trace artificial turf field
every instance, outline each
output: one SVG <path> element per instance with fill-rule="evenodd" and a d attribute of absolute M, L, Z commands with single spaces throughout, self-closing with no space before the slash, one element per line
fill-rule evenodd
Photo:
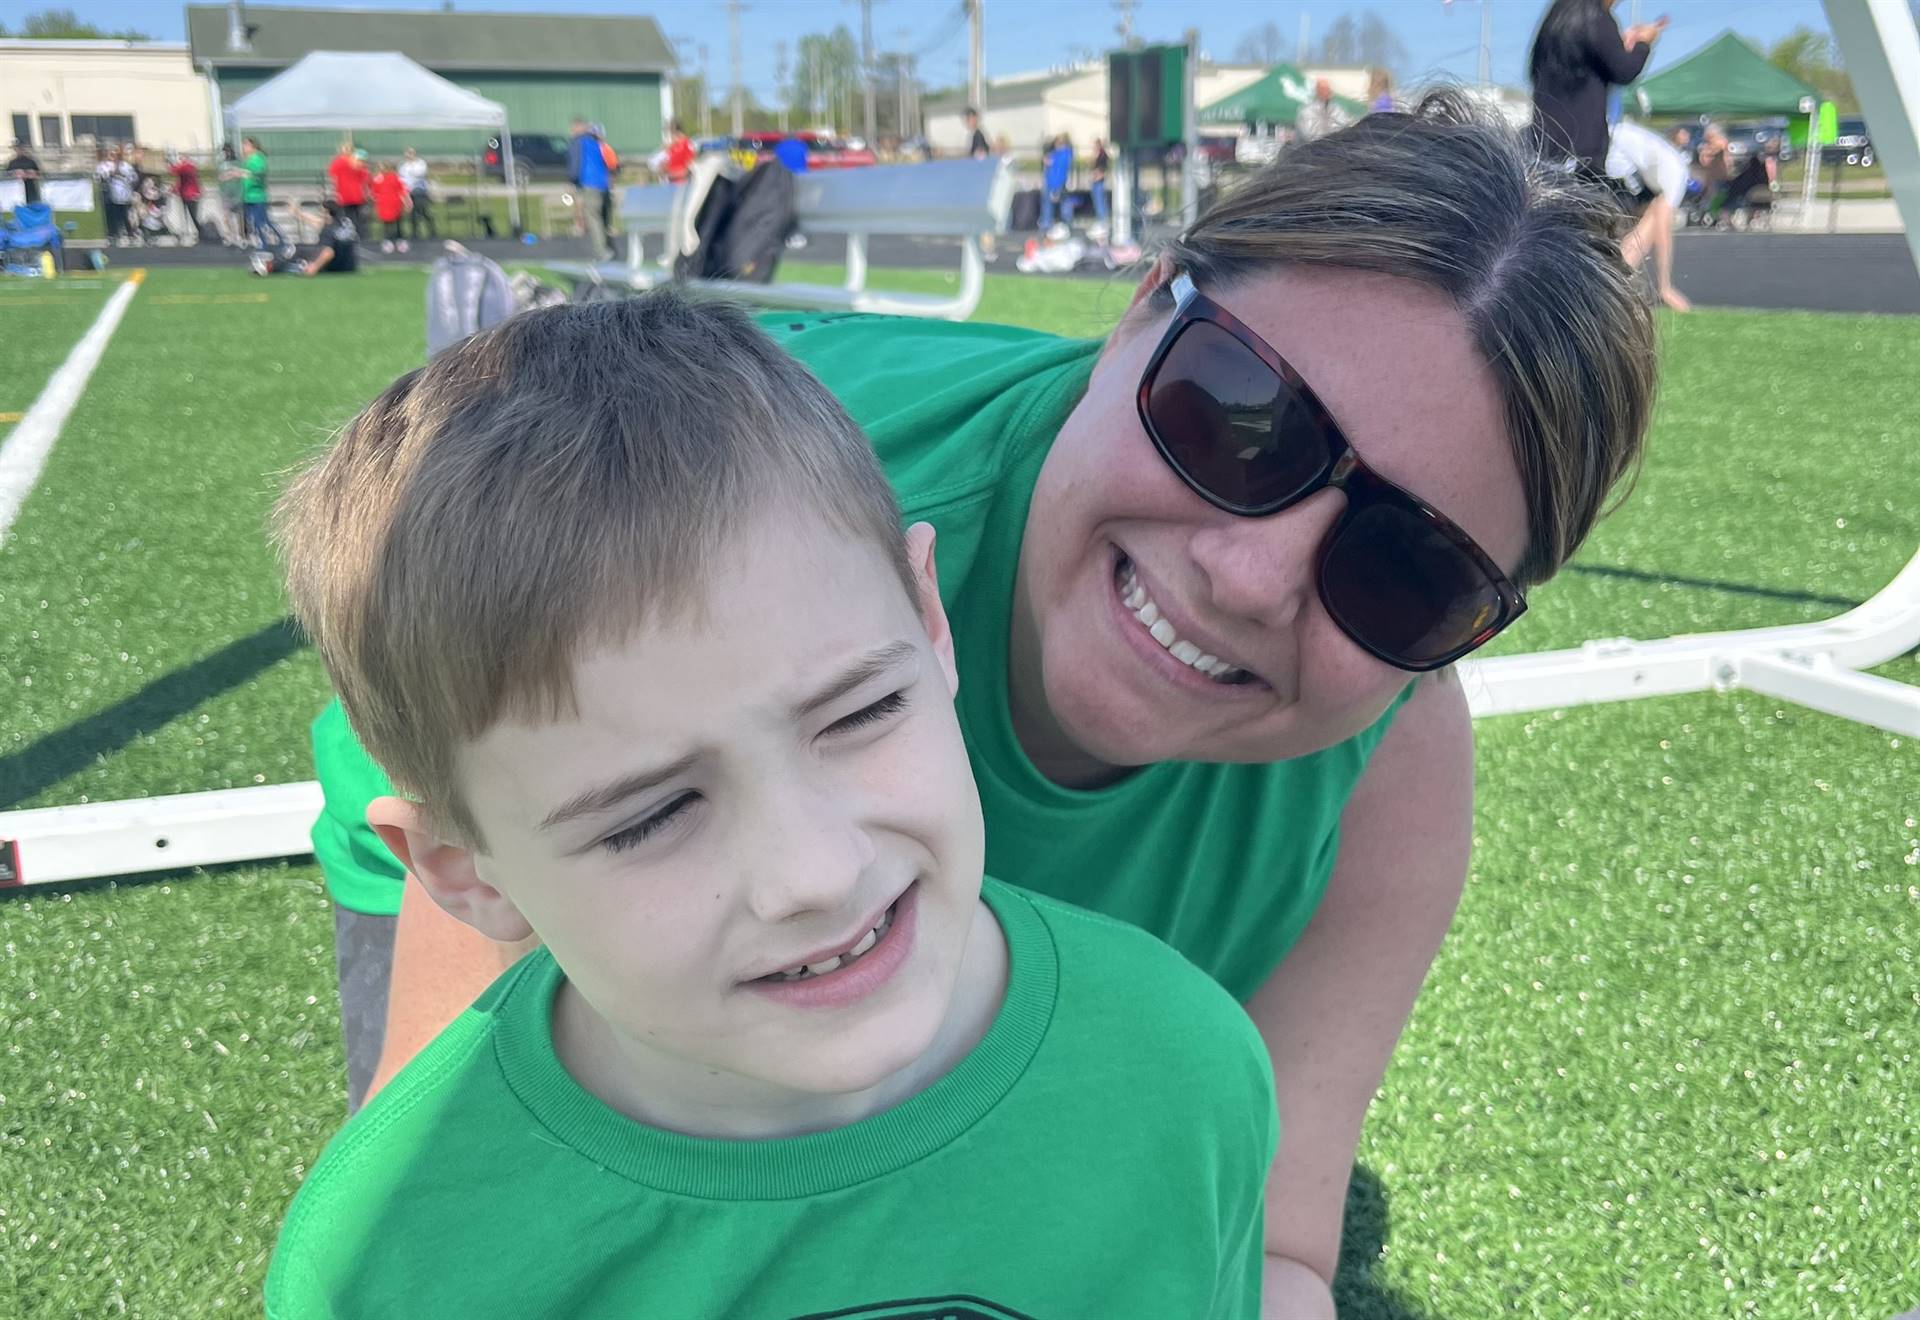
<path fill-rule="evenodd" d="M 1359 1155 L 1339 1292 L 1345 1320 L 1475 1320 L 1494 1315 L 1887 1317 L 1920 1303 L 1920 959 L 1920 764 L 1909 741 L 1750 695 L 1700 695 L 1480 721 L 1477 852 L 1462 908 L 1371 1115 Z M 253 280 L 239 272 L 154 271 L 136 297 L 0 555 L 0 810 L 310 778 L 305 725 L 327 695 L 319 663 L 290 630 L 261 527 L 280 476 L 392 377 L 423 358 L 423 274 L 414 268 L 333 280 Z M 280 1213 L 344 1111 L 329 909 L 312 864 L 261 864 L 0 899 L 0 1317 L 253 1314 Z M 1497 648 L 1504 652 L 1823 618 L 1875 592 L 1919 546 L 1920 320 L 1706 311 L 1666 321 L 1662 399 L 1641 487 Z M 0 283 L 0 416 L 25 409 L 107 297 L 108 283 Z M 1098 334 L 1126 304 L 1120 285 L 991 275 L 979 317 Z M 1912 656 L 1880 671 L 1920 683 Z"/>

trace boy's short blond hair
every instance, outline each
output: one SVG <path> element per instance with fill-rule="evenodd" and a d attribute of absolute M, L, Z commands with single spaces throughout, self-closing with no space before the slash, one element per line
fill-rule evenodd
<path fill-rule="evenodd" d="M 356 734 L 401 790 L 418 798 L 439 827 L 474 848 L 485 842 L 458 789 L 454 753 L 503 718 L 559 719 L 573 709 L 572 664 L 582 647 L 618 640 L 651 619 L 696 616 L 726 540 L 750 517 L 807 509 L 847 535 L 881 546 L 909 592 L 913 589 L 897 504 L 866 437 L 821 383 L 732 306 L 663 291 L 636 298 L 528 312 L 464 341 L 391 385 L 287 488 L 275 516 L 294 611 L 319 650 Z"/>

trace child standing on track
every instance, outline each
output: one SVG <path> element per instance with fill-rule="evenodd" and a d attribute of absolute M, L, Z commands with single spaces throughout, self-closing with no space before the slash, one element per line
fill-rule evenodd
<path fill-rule="evenodd" d="M 406 182 L 396 171 L 392 162 L 382 162 L 378 173 L 372 178 L 371 189 L 375 213 L 382 226 L 382 253 L 405 252 L 410 248 L 402 230 L 403 218 L 408 207 L 409 191 Z"/>

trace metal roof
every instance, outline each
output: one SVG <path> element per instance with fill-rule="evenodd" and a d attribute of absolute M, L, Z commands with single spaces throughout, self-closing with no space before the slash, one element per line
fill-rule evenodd
<path fill-rule="evenodd" d="M 322 9 L 245 5 L 243 18 L 250 30 L 250 52 L 228 50 L 228 13 L 225 5 L 188 5 L 186 12 L 191 59 L 216 66 L 283 67 L 316 50 L 373 52 L 396 51 L 435 71 L 483 70 L 594 73 L 664 72 L 674 68 L 674 57 L 656 22 L 648 17 L 561 15 L 474 11 L 403 11 L 364 9 Z"/>

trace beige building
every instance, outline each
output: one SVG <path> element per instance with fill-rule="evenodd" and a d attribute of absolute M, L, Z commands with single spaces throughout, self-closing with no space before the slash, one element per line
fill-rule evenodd
<path fill-rule="evenodd" d="M 1107 67 L 1104 60 L 1071 68 L 1029 72 L 991 81 L 986 84 L 981 124 L 990 139 L 1021 155 L 1037 154 L 1051 138 L 1065 132 L 1079 150 L 1108 135 L 1109 117 Z M 968 140 L 961 92 L 947 91 L 930 96 L 925 103 L 927 138 L 937 153 L 952 154 L 965 150 Z M 1206 106 L 1259 80 L 1270 66 L 1258 63 L 1217 63 L 1203 59 L 1196 68 L 1195 107 Z M 1305 69 L 1307 85 L 1324 75 L 1337 94 L 1363 100 L 1369 71 L 1358 65 Z M 1238 126 L 1208 126 L 1203 130 L 1210 135 L 1236 133 Z"/>
<path fill-rule="evenodd" d="M 90 156 L 95 143 L 136 142 L 147 147 L 206 153 L 215 145 L 208 80 L 191 66 L 186 43 L 105 40 L 50 40 L 0 39 L 0 112 L 7 136 L 31 142 L 45 158 L 58 159 L 77 146 Z"/>

